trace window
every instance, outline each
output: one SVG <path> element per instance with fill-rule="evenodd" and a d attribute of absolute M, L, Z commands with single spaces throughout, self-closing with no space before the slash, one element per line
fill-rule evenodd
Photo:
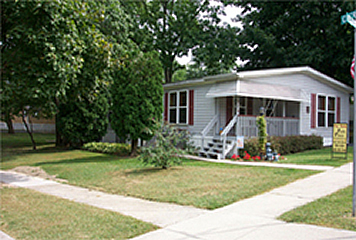
<path fill-rule="evenodd" d="M 319 95 L 317 99 L 317 105 L 318 103 L 317 112 L 317 119 L 318 127 L 332 127 L 334 122 L 335 122 L 336 112 L 336 98 L 331 96 L 325 96 Z"/>
<path fill-rule="evenodd" d="M 169 123 L 178 124 L 188 124 L 188 91 L 185 90 L 183 91 L 170 92 L 169 94 Z"/>

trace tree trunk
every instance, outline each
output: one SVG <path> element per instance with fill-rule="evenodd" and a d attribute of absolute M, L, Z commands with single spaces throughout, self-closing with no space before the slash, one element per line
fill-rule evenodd
<path fill-rule="evenodd" d="M 36 145 L 35 141 L 33 137 L 33 135 L 28 126 L 27 122 L 26 122 L 24 114 L 22 114 L 22 120 L 25 126 L 26 130 L 29 135 L 30 136 L 33 148 L 33 150 L 36 150 Z"/>
<path fill-rule="evenodd" d="M 68 143 L 63 136 L 64 135 L 62 135 L 57 123 L 58 122 L 58 118 L 56 114 L 55 121 L 55 125 L 56 141 L 56 147 L 63 147 L 67 146 Z"/>
<path fill-rule="evenodd" d="M 130 156 L 133 157 L 137 156 L 138 143 L 138 139 L 132 139 L 131 142 L 131 151 Z"/>
<path fill-rule="evenodd" d="M 8 134 L 13 134 L 15 133 L 13 125 L 12 120 L 9 114 L 5 114 L 7 115 L 6 118 L 6 122 L 8 129 Z"/>
<path fill-rule="evenodd" d="M 164 74 L 165 72 L 165 83 L 171 83 L 172 81 L 172 70 L 170 68 L 166 68 Z"/>

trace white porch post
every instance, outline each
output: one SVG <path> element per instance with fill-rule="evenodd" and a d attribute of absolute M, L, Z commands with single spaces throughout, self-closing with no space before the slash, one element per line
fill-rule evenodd
<path fill-rule="evenodd" d="M 238 115 L 239 117 L 240 103 L 240 97 L 236 97 L 235 95 L 236 100 L 235 100 L 236 102 L 235 107 L 236 111 L 235 109 L 236 115 Z M 239 136 L 239 120 L 237 117 L 237 120 L 235 124 L 235 137 Z M 239 152 L 236 145 L 233 150 L 233 154 L 239 155 Z"/>

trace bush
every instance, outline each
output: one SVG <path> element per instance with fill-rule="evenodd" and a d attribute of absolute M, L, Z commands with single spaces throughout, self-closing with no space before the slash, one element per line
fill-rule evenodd
<path fill-rule="evenodd" d="M 147 147 L 142 148 L 141 154 L 139 158 L 144 164 L 148 165 L 152 165 L 156 167 L 162 167 L 164 170 L 173 165 L 181 165 L 181 159 L 180 155 L 182 155 L 192 151 L 192 144 L 188 141 L 190 141 L 190 136 L 189 132 L 182 130 L 177 129 L 167 124 L 162 124 L 156 132 L 155 136 L 147 145 Z M 156 124 L 160 125 L 159 123 Z"/>
<path fill-rule="evenodd" d="M 129 144 L 117 143 L 96 142 L 95 142 L 89 142 L 91 143 L 84 144 L 82 148 L 82 149 L 93 152 L 105 153 L 109 154 L 113 154 L 121 156 L 125 156 L 129 154 L 130 150 L 130 146 Z"/>
<path fill-rule="evenodd" d="M 268 142 L 270 142 L 272 150 L 277 152 L 282 155 L 292 154 L 293 153 L 302 152 L 307 150 L 320 149 L 323 147 L 323 138 L 319 136 L 313 135 L 308 136 L 304 135 L 298 136 L 290 136 L 282 137 L 272 136 L 268 137 Z M 253 138 L 245 140 L 243 151 L 255 156 L 259 155 L 258 142 L 258 138 Z"/>

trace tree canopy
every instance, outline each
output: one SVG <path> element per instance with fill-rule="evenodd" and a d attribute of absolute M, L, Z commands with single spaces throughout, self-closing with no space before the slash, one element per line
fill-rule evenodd
<path fill-rule="evenodd" d="M 343 14 L 354 10 L 354 3 L 347 1 L 246 1 L 236 1 L 235 5 L 244 8 L 243 15 L 239 17 L 243 24 L 243 30 L 240 37 L 243 49 L 240 56 L 242 60 L 248 61 L 244 68 L 247 69 L 255 69 L 275 67 L 287 67 L 304 65 L 308 65 L 347 84 L 352 85 L 352 78 L 350 77 L 349 70 L 353 54 L 353 29 L 351 26 L 341 25 L 340 18 Z"/>
<path fill-rule="evenodd" d="M 215 1 L 215 4 L 208 0 L 149 0 L 128 1 L 122 0 L 123 5 L 135 22 L 131 27 L 131 37 L 139 46 L 144 51 L 148 51 L 155 50 L 159 52 L 159 56 L 164 70 L 165 82 L 168 83 L 172 81 L 172 76 L 175 71 L 180 69 L 175 67 L 174 62 L 176 58 L 187 54 L 191 48 L 196 55 L 196 59 L 199 65 L 204 65 L 206 68 L 213 69 L 211 72 L 219 71 L 223 68 L 228 68 L 232 66 L 235 60 L 236 54 L 231 46 L 239 46 L 236 44 L 236 34 L 237 30 L 221 24 L 219 26 L 220 20 L 218 15 L 224 13 L 223 4 L 220 4 L 221 1 Z M 229 52 L 225 52 L 228 48 Z"/>
<path fill-rule="evenodd" d="M 11 106 L 8 110 L 10 116 L 18 114 L 26 107 L 28 115 L 31 111 L 40 113 L 45 117 L 49 117 L 58 113 L 60 105 L 72 102 L 96 101 L 100 91 L 107 86 L 110 80 L 110 69 L 120 61 L 123 47 L 130 44 L 122 44 L 127 38 L 127 17 L 121 9 L 120 0 L 96 1 L 55 0 L 49 1 L 38 0 L 28 1 L 2 0 L 1 5 L 2 20 L 1 35 L 1 52 L 2 56 L 1 69 L 1 105 Z M 9 87 L 13 91 L 8 91 Z M 64 129 L 58 129 L 59 132 Z"/>
<path fill-rule="evenodd" d="M 118 137 L 125 139 L 131 139 L 131 154 L 135 156 L 138 139 L 147 140 L 153 136 L 157 121 L 159 123 L 162 117 L 163 107 L 162 67 L 157 52 L 151 52 L 143 53 L 139 51 L 135 51 L 128 54 L 124 65 L 120 66 L 115 72 L 113 85 L 111 87 L 112 105 L 110 118 L 112 127 Z"/>

